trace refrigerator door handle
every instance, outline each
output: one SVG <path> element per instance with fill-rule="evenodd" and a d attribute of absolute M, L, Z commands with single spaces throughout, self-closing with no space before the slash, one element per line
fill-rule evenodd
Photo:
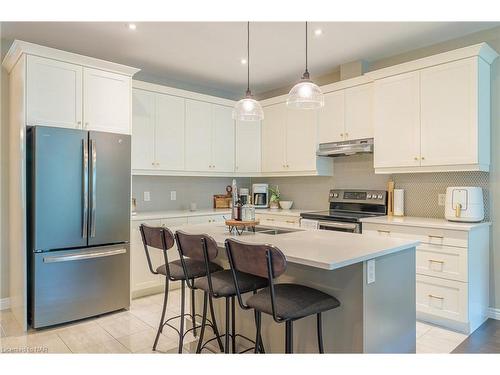
<path fill-rule="evenodd" d="M 88 206 L 89 202 L 88 191 L 88 181 L 89 177 L 88 166 L 89 160 L 88 143 L 87 139 L 82 139 L 83 153 L 83 206 L 82 229 L 82 237 L 87 239 L 88 229 Z"/>
<path fill-rule="evenodd" d="M 90 146 L 91 154 L 91 181 L 90 185 L 91 193 L 91 201 L 90 224 L 90 237 L 95 237 L 96 233 L 96 227 L 95 223 L 96 219 L 96 198 L 97 200 L 96 191 L 96 178 L 97 170 L 96 166 L 97 162 L 97 152 L 95 140 L 90 141 L 91 148 Z"/>
<path fill-rule="evenodd" d="M 100 258 L 105 257 L 123 254 L 128 251 L 124 248 L 110 250 L 104 251 L 100 251 L 86 252 L 68 255 L 60 256 L 49 256 L 43 257 L 43 263 L 54 263 L 74 261 L 80 260 Z"/>

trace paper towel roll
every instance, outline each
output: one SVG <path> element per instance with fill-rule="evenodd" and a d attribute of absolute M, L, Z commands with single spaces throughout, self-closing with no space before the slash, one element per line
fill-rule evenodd
<path fill-rule="evenodd" d="M 402 189 L 394 189 L 394 216 L 404 216 L 404 190 Z"/>

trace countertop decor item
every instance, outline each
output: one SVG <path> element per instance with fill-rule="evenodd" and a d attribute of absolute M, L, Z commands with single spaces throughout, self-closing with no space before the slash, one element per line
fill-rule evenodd
<path fill-rule="evenodd" d="M 287 210 L 291 209 L 292 205 L 293 205 L 293 201 L 285 201 L 281 200 L 280 202 L 279 200 L 279 204 L 282 209 Z"/>
<path fill-rule="evenodd" d="M 320 87 L 310 80 L 310 76 L 308 70 L 308 24 L 306 21 L 305 26 L 305 69 L 300 82 L 295 85 L 290 91 L 286 102 L 288 107 L 299 109 L 317 109 L 324 106 L 324 98 Z"/>
<path fill-rule="evenodd" d="M 279 188 L 276 184 L 275 188 L 270 187 L 269 190 L 270 196 L 269 207 L 273 209 L 277 209 L 279 208 L 279 204 L 280 196 Z"/>
<path fill-rule="evenodd" d="M 484 218 L 484 211 L 483 192 L 481 187 L 470 187 L 464 186 L 458 187 L 449 187 L 446 189 L 445 218 L 450 221 L 467 222 L 481 222 Z"/>
<path fill-rule="evenodd" d="M 245 229 L 250 230 L 255 233 L 255 226 L 259 225 L 259 221 L 257 220 L 250 221 L 236 220 L 226 220 L 225 223 L 228 227 L 229 232 L 234 234 L 241 235 Z"/>
<path fill-rule="evenodd" d="M 394 212 L 394 191 L 395 185 L 394 181 L 391 180 L 387 182 L 387 215 L 389 216 L 393 216 Z"/>
<path fill-rule="evenodd" d="M 394 189 L 394 198 L 393 215 L 396 216 L 404 216 L 404 190 L 402 189 Z"/>
<path fill-rule="evenodd" d="M 247 88 L 246 92 L 245 97 L 237 102 L 233 110 L 232 117 L 234 120 L 245 121 L 261 121 L 264 117 L 264 113 L 262 108 L 259 102 L 254 99 L 249 86 L 250 78 L 250 34 L 250 29 L 249 22 L 247 22 Z"/>

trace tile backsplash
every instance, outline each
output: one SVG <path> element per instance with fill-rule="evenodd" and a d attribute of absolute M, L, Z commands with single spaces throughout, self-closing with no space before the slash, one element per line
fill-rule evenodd
<path fill-rule="evenodd" d="M 400 188 L 405 190 L 405 216 L 414 216 L 440 218 L 444 218 L 444 206 L 438 206 L 438 194 L 444 194 L 448 186 L 477 186 L 483 188 L 485 213 L 485 217 L 488 221 L 490 216 L 489 207 L 489 172 L 453 172 L 396 174 L 392 176 L 395 183 L 396 188 Z"/>

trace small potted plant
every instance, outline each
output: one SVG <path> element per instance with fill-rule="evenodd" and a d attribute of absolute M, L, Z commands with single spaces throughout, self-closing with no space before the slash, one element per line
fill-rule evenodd
<path fill-rule="evenodd" d="M 276 184 L 275 188 L 270 187 L 269 189 L 270 195 L 270 208 L 273 209 L 278 209 L 279 207 L 280 194 L 278 186 Z"/>

